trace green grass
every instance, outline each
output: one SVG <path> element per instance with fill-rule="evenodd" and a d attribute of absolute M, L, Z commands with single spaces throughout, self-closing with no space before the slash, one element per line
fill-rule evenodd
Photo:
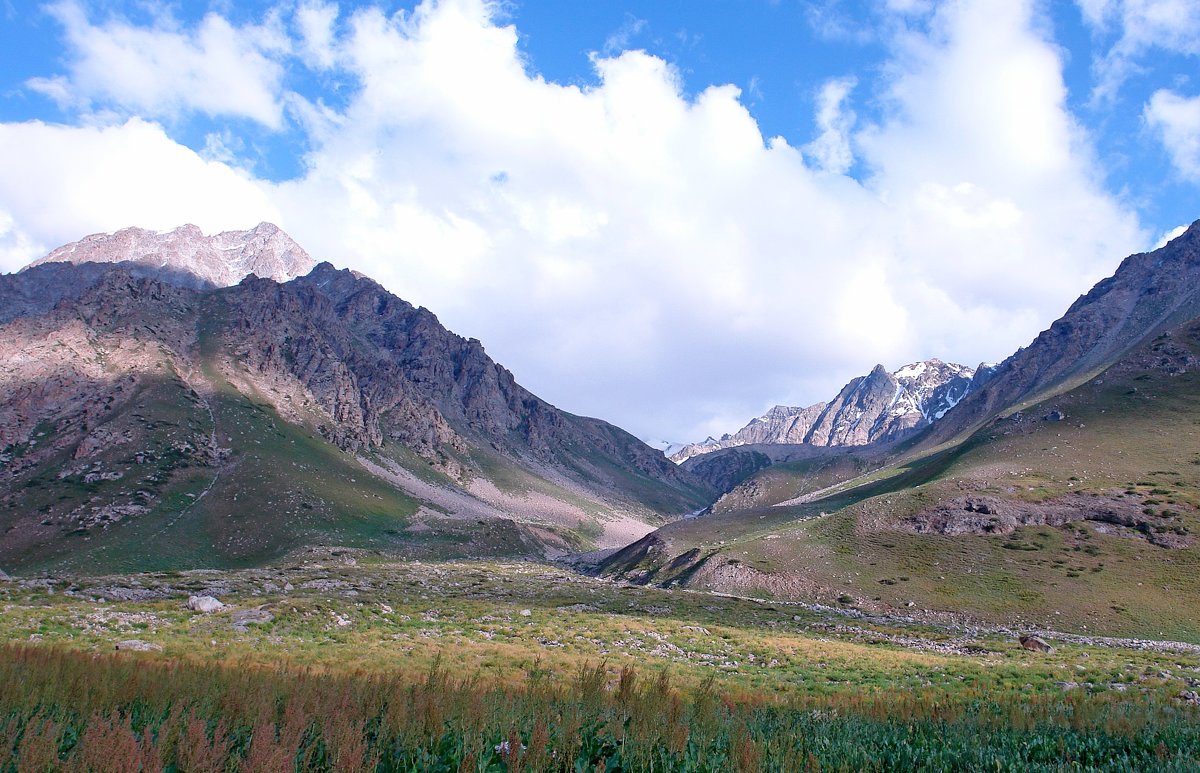
<path fill-rule="evenodd" d="M 319 551 L 280 566 L 231 572 L 180 572 L 0 585 L 6 615 L 0 621 L 0 765 L 14 770 L 84 767 L 107 769 L 497 770 L 933 770 L 1189 770 L 1200 764 L 1200 728 L 1195 711 L 1175 699 L 1189 674 L 1200 674 L 1200 655 L 1079 646 L 1062 641 L 1050 656 L 1022 651 L 1011 638 L 985 633 L 963 641 L 959 632 L 895 621 L 849 619 L 801 606 L 614 585 L 543 566 L 498 563 L 394 564 L 363 552 Z M 230 606 L 208 616 L 185 610 L 186 595 L 214 591 Z M 231 624 L 237 610 L 265 608 L 274 619 L 239 630 Z M 134 638 L 162 647 L 157 653 L 112 653 L 113 642 Z M 139 588 L 151 597 L 141 601 L 98 601 L 113 588 Z M 969 643 L 971 654 L 941 654 L 931 646 Z"/>

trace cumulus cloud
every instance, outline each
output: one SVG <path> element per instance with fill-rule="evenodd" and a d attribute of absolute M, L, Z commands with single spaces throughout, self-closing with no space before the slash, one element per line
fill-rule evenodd
<path fill-rule="evenodd" d="M 172 118 L 186 111 L 197 111 L 212 116 L 233 116 L 251 119 L 271 128 L 280 128 L 283 118 L 282 82 L 284 70 L 277 57 L 291 45 L 274 18 L 259 26 L 236 27 L 218 14 L 207 14 L 194 30 L 180 30 L 171 17 L 158 18 L 152 27 L 140 26 L 115 16 L 95 25 L 77 0 L 63 0 L 47 8 L 62 25 L 70 51 L 67 75 L 31 79 L 27 85 L 69 108 L 110 107 L 147 117 Z"/>
<path fill-rule="evenodd" d="M 1154 94 L 1145 108 L 1143 115 L 1148 125 L 1156 131 L 1168 153 L 1176 170 L 1187 179 L 1200 182 L 1200 97 L 1187 98 L 1167 90 L 1160 90 Z"/>
<path fill-rule="evenodd" d="M 864 126 L 854 119 L 852 80 L 831 81 L 818 94 L 816 141 L 803 149 L 763 136 L 736 86 L 716 85 L 688 97 L 673 66 L 641 50 L 594 54 L 595 83 L 585 86 L 551 83 L 527 69 L 515 28 L 500 21 L 492 2 L 444 0 L 390 16 L 373 7 L 342 17 L 326 6 L 306 5 L 302 48 L 358 85 L 343 109 L 311 109 L 305 174 L 281 184 L 256 181 L 220 162 L 217 141 L 209 161 L 171 142 L 156 125 L 135 120 L 106 130 L 23 125 L 0 131 L 0 206 L 12 219 L 2 243 L 20 251 L 18 234 L 48 247 L 86 232 L 135 224 L 163 227 L 204 218 L 216 229 L 275 219 L 317 257 L 365 271 L 402 297 L 433 309 L 452 330 L 478 338 L 531 389 L 568 410 L 609 418 L 644 436 L 684 440 L 733 429 L 774 401 L 801 405 L 830 397 L 846 380 L 880 362 L 890 366 L 930 356 L 969 362 L 1001 359 L 1033 336 L 1124 255 L 1148 245 L 1135 217 L 1102 189 L 1087 138 L 1065 109 L 1059 49 L 1041 33 L 1030 2 L 975 0 L 942 6 L 913 33 L 898 23 L 884 92 L 885 116 Z M 81 187 L 42 179 L 27 203 L 13 185 L 45 161 L 55 180 L 82 179 Z M 106 165 L 124 168 L 133 182 L 113 181 Z M 95 196 L 101 184 L 119 185 L 120 196 Z M 916 3 L 898 3 L 895 13 L 911 19 Z M 74 167 L 51 160 L 70 149 Z M 862 181 L 842 174 L 856 161 Z M 129 142 L 139 135 L 153 152 Z"/>
<path fill-rule="evenodd" d="M 953 330 L 970 329 L 986 318 L 1013 337 L 1053 310 L 1064 308 L 1072 293 L 1112 270 L 1115 258 L 1146 244 L 1135 215 L 1103 190 L 1088 138 L 1067 109 L 1059 49 L 1040 30 L 1031 1 L 979 0 L 945 5 L 936 12 L 927 34 L 903 37 L 897 55 L 898 68 L 887 93 L 891 107 L 887 118 L 858 137 L 868 167 L 875 171 L 872 185 L 896 217 L 897 259 L 903 279 L 916 294 L 947 297 L 943 309 Z M 930 333 L 951 351 L 964 350 L 951 334 L 932 326 Z"/>

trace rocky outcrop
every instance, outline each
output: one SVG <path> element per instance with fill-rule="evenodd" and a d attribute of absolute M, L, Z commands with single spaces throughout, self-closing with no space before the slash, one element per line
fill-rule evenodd
<path fill-rule="evenodd" d="M 722 449 L 755 444 L 805 444 L 820 447 L 859 446 L 890 443 L 907 437 L 939 420 L 968 394 L 981 388 L 994 373 L 994 366 L 983 364 L 975 369 L 933 359 L 906 366 L 892 373 L 879 364 L 866 376 L 852 379 L 830 403 L 820 403 L 804 408 L 777 406 L 733 434 L 686 446 L 669 458 L 678 463 L 692 457 Z"/>
<path fill-rule="evenodd" d="M 159 232 L 136 228 L 127 228 L 111 234 L 94 234 L 59 248 L 31 264 L 31 268 L 54 263 L 132 263 L 145 269 L 163 272 L 163 278 L 195 288 L 232 286 L 250 274 L 283 282 L 308 273 L 314 265 L 312 258 L 282 230 L 270 223 L 262 223 L 248 231 L 229 231 L 206 237 L 197 226 L 188 224 L 167 232 Z"/>
<path fill-rule="evenodd" d="M 950 499 L 905 519 L 900 526 L 913 532 L 949 535 L 1010 535 L 1022 526 L 1045 526 L 1060 527 L 1076 521 L 1087 521 L 1121 528 L 1122 533 L 1141 536 L 1151 543 L 1164 548 L 1184 548 L 1194 543 L 1194 538 L 1176 515 L 1147 512 L 1138 498 L 1130 496 L 1094 496 L 1076 494 L 1043 502 L 1033 502 L 993 496 L 969 496 Z"/>

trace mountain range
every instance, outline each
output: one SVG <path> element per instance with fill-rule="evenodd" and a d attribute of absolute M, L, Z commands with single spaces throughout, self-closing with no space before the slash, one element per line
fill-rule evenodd
<path fill-rule="evenodd" d="M 962 612 L 1004 625 L 1070 626 L 1200 639 L 1200 344 L 1200 221 L 1161 249 L 1128 257 L 1035 340 L 997 366 L 966 367 L 931 359 L 890 372 L 881 366 L 847 384 L 833 400 L 804 408 L 778 406 L 732 435 L 679 452 L 675 462 L 612 424 L 562 411 L 527 391 L 474 340 L 451 334 L 429 310 L 412 306 L 361 274 L 316 262 L 274 225 L 206 237 L 191 225 L 166 233 L 130 229 L 65 246 L 0 282 L 0 564 L 10 571 L 112 571 L 261 565 L 309 547 L 352 548 L 410 558 L 503 557 L 556 558 L 597 550 L 595 571 L 627 581 L 856 607 L 860 612 L 906 610 L 951 617 Z"/>
<path fill-rule="evenodd" d="M 406 303 L 364 276 L 311 260 L 283 231 L 265 223 L 250 231 L 204 236 L 192 225 L 164 234 L 136 229 L 89 237 L 61 248 L 17 274 L 0 278 L 0 304 L 11 316 L 0 332 L 0 563 L 7 567 L 147 568 L 257 563 L 309 543 L 384 547 L 414 555 L 551 555 L 623 543 L 704 504 L 711 494 L 706 486 L 627 433 L 605 422 L 563 412 L 525 390 L 474 341 L 448 332 L 431 312 Z"/>
<path fill-rule="evenodd" d="M 832 400 L 805 407 L 776 406 L 735 433 L 685 446 L 669 455 L 672 460 L 681 463 L 695 456 L 737 446 L 765 444 L 803 444 L 820 447 L 859 446 L 890 443 L 909 437 L 940 419 L 967 395 L 979 389 L 993 375 L 994 367 L 983 363 L 976 369 L 932 359 L 908 365 L 890 373 L 880 364 L 867 375 L 853 379 Z"/>

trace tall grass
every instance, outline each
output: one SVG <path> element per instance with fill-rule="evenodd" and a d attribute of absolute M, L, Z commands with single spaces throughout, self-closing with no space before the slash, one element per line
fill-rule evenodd
<path fill-rule="evenodd" d="M 1076 694 L 1054 697 L 972 691 L 864 692 L 770 700 L 721 692 L 711 681 L 683 690 L 664 672 L 646 674 L 627 667 L 615 672 L 604 663 L 583 665 L 570 675 L 532 669 L 506 685 L 454 674 L 440 661 L 421 673 L 334 673 L 282 665 L 269 668 L 148 658 L 117 653 L 98 655 L 14 644 L 0 649 L 0 771 L 449 771 L 557 771 L 610 773 L 614 771 L 995 770 L 1200 770 L 1200 724 L 1194 711 L 1157 698 Z"/>

